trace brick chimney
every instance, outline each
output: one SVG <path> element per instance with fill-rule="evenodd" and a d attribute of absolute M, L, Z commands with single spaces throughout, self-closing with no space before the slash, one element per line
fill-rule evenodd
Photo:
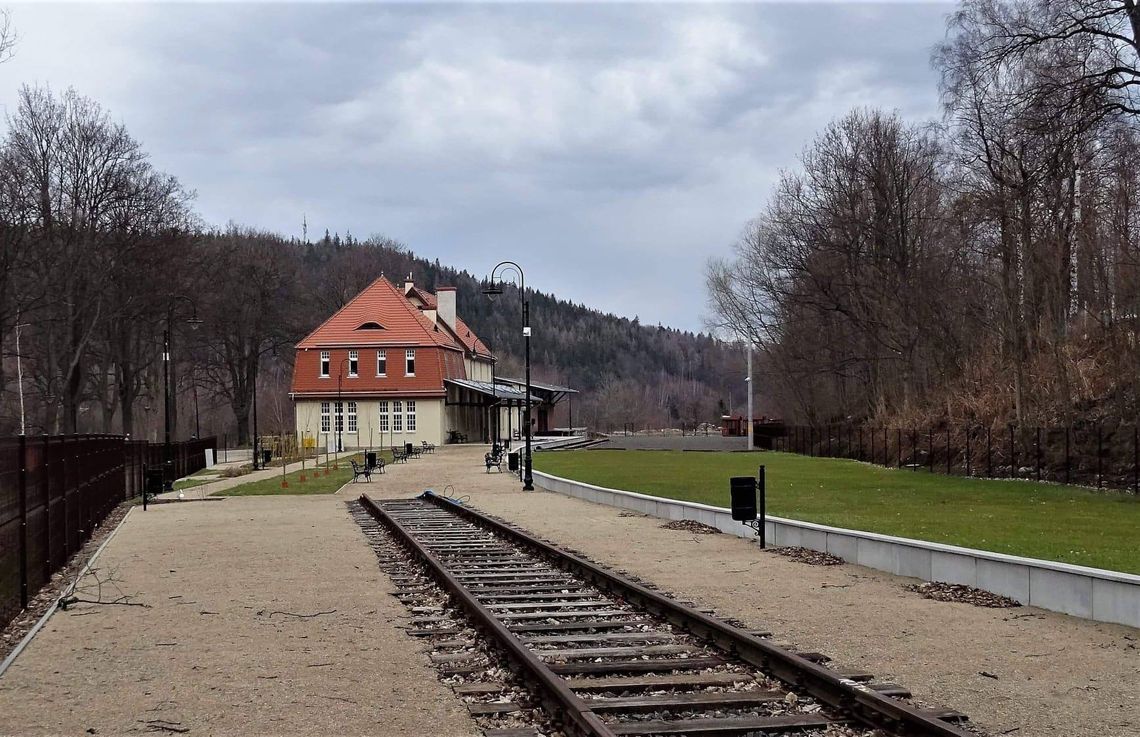
<path fill-rule="evenodd" d="M 436 292 L 437 310 L 438 317 L 454 330 L 456 329 L 456 287 L 438 287 Z"/>

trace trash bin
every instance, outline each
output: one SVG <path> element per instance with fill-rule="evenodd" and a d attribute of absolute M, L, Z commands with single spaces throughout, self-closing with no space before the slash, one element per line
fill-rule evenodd
<path fill-rule="evenodd" d="M 272 460 L 272 450 L 262 450 L 262 468 L 268 467 Z"/>
<path fill-rule="evenodd" d="M 367 468 L 375 468 L 377 465 L 377 453 L 373 451 L 368 451 L 365 455 L 365 460 Z"/>
<path fill-rule="evenodd" d="M 405 444 L 405 453 L 409 456 L 411 456 L 413 452 L 413 445 L 410 441 Z"/>
<path fill-rule="evenodd" d="M 512 452 L 508 454 L 508 471 L 519 471 L 519 452 Z"/>
<path fill-rule="evenodd" d="M 148 468 L 145 472 L 145 493 L 150 496 L 154 496 L 163 492 L 164 478 L 163 468 Z"/>
<path fill-rule="evenodd" d="M 755 520 L 757 516 L 757 479 L 753 477 L 730 477 L 730 492 L 732 519 L 736 521 L 744 521 Z"/>

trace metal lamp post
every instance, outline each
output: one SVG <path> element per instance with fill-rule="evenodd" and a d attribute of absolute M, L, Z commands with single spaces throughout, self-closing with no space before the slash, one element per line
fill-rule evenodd
<path fill-rule="evenodd" d="M 496 360 L 492 348 L 488 345 L 488 349 L 491 354 L 491 383 L 493 396 L 492 399 L 492 413 L 490 417 L 491 424 L 492 448 L 499 446 L 499 425 L 500 405 L 497 387 L 495 380 L 495 368 Z"/>
<path fill-rule="evenodd" d="M 531 376 L 530 345 L 531 329 L 529 323 L 529 304 L 525 290 L 525 278 L 522 268 L 514 261 L 502 261 L 492 269 L 488 285 L 483 291 L 492 301 L 498 296 L 503 294 L 502 283 L 502 273 L 513 268 L 519 277 L 519 290 L 522 309 L 522 330 L 524 339 L 525 381 L 524 416 L 524 432 L 525 448 L 523 462 L 523 491 L 533 491 L 531 432 L 531 409 L 530 405 L 531 389 Z M 498 273 L 498 282 L 495 281 Z"/>
<path fill-rule="evenodd" d="M 163 459 L 163 491 L 172 491 L 174 480 L 173 458 L 171 440 L 172 429 L 171 414 L 170 368 L 171 356 L 170 345 L 171 339 L 174 308 L 174 301 L 172 301 L 168 310 L 167 319 L 167 326 L 163 333 L 163 375 L 164 397 L 164 436 Z M 181 295 L 174 300 L 183 299 L 191 305 L 193 315 L 185 321 L 195 330 L 203 321 L 197 316 L 195 303 L 189 298 Z"/>
<path fill-rule="evenodd" d="M 342 394 L 342 380 L 347 369 L 347 365 L 350 359 L 346 356 L 341 362 L 338 372 L 337 383 L 337 403 L 336 410 L 334 414 L 336 424 L 338 460 L 340 452 L 343 452 L 344 406 Z M 335 461 L 333 467 L 338 467 Z"/>

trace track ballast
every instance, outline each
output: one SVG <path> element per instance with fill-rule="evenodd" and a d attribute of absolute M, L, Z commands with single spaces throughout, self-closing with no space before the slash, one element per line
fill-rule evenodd
<path fill-rule="evenodd" d="M 794 652 L 753 633 L 676 601 L 648 587 L 447 498 L 426 493 L 422 498 L 376 502 L 362 495 L 361 510 L 386 527 L 398 543 L 410 552 L 463 611 L 470 623 L 501 653 L 554 725 L 566 734 L 605 737 L 620 735 L 771 735 L 787 733 L 824 737 L 867 737 L 884 734 L 959 737 L 975 734 L 963 728 L 964 714 L 919 708 L 908 702 L 910 694 L 898 685 L 874 683 L 872 674 L 831 670 L 819 654 Z M 471 707 L 474 714 L 509 713 L 522 705 L 497 699 Z M 500 687 L 475 683 L 456 688 L 458 694 L 494 694 Z M 409 593 L 422 593 L 422 582 L 404 579 L 393 577 Z M 454 637 L 454 630 L 441 630 L 441 637 Z"/>

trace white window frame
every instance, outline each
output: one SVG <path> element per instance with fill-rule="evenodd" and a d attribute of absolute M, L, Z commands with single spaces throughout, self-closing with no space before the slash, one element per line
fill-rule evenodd
<path fill-rule="evenodd" d="M 382 435 L 390 430 L 389 404 L 388 400 L 380 400 L 378 403 L 379 425 L 379 431 Z"/>
<path fill-rule="evenodd" d="M 381 349 L 377 351 L 377 377 L 386 377 L 386 367 L 387 363 L 386 354 L 386 350 Z"/>
<path fill-rule="evenodd" d="M 403 427 L 402 400 L 393 400 L 392 405 L 392 432 L 401 434 L 404 432 Z"/>
<path fill-rule="evenodd" d="M 405 424 L 406 432 L 415 434 L 417 425 L 416 418 L 416 404 L 415 400 L 407 400 L 405 403 Z"/>
<path fill-rule="evenodd" d="M 334 432 L 343 433 L 344 429 L 344 410 L 343 401 L 338 401 L 334 403 Z"/>
<path fill-rule="evenodd" d="M 347 401 L 347 425 L 346 432 L 351 433 L 358 433 L 357 410 L 357 401 Z"/>
<path fill-rule="evenodd" d="M 415 349 L 407 349 L 405 353 L 405 376 L 415 377 Z"/>
<path fill-rule="evenodd" d="M 322 434 L 331 432 L 330 402 L 324 401 L 320 403 L 320 426 Z"/>
<path fill-rule="evenodd" d="M 330 378 L 331 362 L 331 356 L 330 351 L 320 351 L 320 378 Z"/>
<path fill-rule="evenodd" d="M 350 350 L 348 353 L 348 377 L 353 378 L 358 377 L 359 373 L 359 355 L 357 350 Z"/>

